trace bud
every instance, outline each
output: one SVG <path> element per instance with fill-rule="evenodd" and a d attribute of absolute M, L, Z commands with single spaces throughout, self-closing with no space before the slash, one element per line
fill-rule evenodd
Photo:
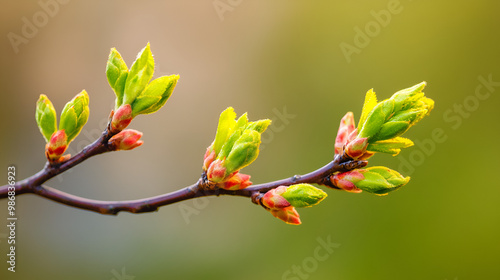
<path fill-rule="evenodd" d="M 368 138 L 355 138 L 354 140 L 350 141 L 347 145 L 345 149 L 345 153 L 350 157 L 354 159 L 357 159 L 364 155 L 366 151 L 368 144 Z"/>
<path fill-rule="evenodd" d="M 133 119 L 132 114 L 132 109 L 130 105 L 129 104 L 125 104 L 125 105 L 120 106 L 113 115 L 111 123 L 111 131 L 115 133 L 121 131 L 127 127 Z"/>
<path fill-rule="evenodd" d="M 136 130 L 130 129 L 126 129 L 111 137 L 108 143 L 111 147 L 114 147 L 114 150 L 131 150 L 143 144 L 143 140 L 138 140 L 144 135 L 140 132 Z"/>
<path fill-rule="evenodd" d="M 218 159 L 211 163 L 207 171 L 207 176 L 208 180 L 213 182 L 218 183 L 222 182 L 228 178 L 229 176 L 226 175 L 226 167 L 222 164 L 224 163 L 222 160 Z"/>
<path fill-rule="evenodd" d="M 289 206 L 289 207 L 273 209 L 269 210 L 273 216 L 282 220 L 288 224 L 299 225 L 301 224 L 300 216 L 296 210 L 293 206 Z"/>
<path fill-rule="evenodd" d="M 86 123 L 88 119 L 89 115 L 89 97 L 86 91 L 84 89 L 70 101 L 66 104 L 61 113 L 60 123 L 59 126 L 59 130 L 64 130 L 67 136 L 68 143 L 72 141 L 80 132 L 83 127 Z"/>
<path fill-rule="evenodd" d="M 113 48 L 109 56 L 106 71 L 107 78 L 110 85 L 115 92 L 116 98 L 115 110 L 119 110 L 120 107 L 127 104 L 131 106 L 131 114 L 132 118 L 140 114 L 150 114 L 159 110 L 167 101 L 174 89 L 179 78 L 179 75 L 162 76 L 150 82 L 154 72 L 154 59 L 150 49 L 149 42 L 146 47 L 141 50 L 129 71 L 120 54 Z"/>
<path fill-rule="evenodd" d="M 242 174 L 238 172 L 235 173 L 237 174 L 235 174 L 228 179 L 222 183 L 220 187 L 227 190 L 238 190 L 243 189 L 251 185 L 253 183 L 248 179 L 250 179 L 251 175 Z"/>
<path fill-rule="evenodd" d="M 204 160 L 203 169 L 207 171 L 207 178 L 211 181 L 218 183 L 224 182 L 243 168 L 249 165 L 258 157 L 261 140 L 261 135 L 269 125 L 271 121 L 267 119 L 249 123 L 246 112 L 236 121 L 236 115 L 233 108 L 229 107 L 221 113 L 215 138 L 205 154 Z"/>
<path fill-rule="evenodd" d="M 36 104 L 36 113 L 35 117 L 40 131 L 44 137 L 47 143 L 49 142 L 52 135 L 57 129 L 56 111 L 53 105 L 46 95 L 41 94 Z"/>
<path fill-rule="evenodd" d="M 365 169 L 359 169 L 343 173 L 333 175 L 332 182 L 338 187 L 347 190 L 353 190 L 353 186 L 358 189 L 379 195 L 385 195 L 390 192 L 398 189 L 408 183 L 410 177 L 404 177 L 398 172 L 385 167 L 378 166 L 376 167 L 372 167 Z"/>
<path fill-rule="evenodd" d="M 268 191 L 264 195 L 261 199 L 261 204 L 269 209 L 274 209 L 283 208 L 287 207 L 291 205 L 282 195 L 286 190 L 288 188 L 285 186 L 280 186 L 276 188 Z"/>
<path fill-rule="evenodd" d="M 261 138 L 260 133 L 254 130 L 245 130 L 240 137 L 238 137 L 226 159 L 225 164 L 227 168 L 227 174 L 237 171 L 247 166 L 253 162 L 258 156 L 259 152 L 259 146 L 261 142 Z"/>
<path fill-rule="evenodd" d="M 67 136 L 64 130 L 58 130 L 52 135 L 49 141 L 46 145 L 46 156 L 50 163 L 51 162 L 58 162 L 61 157 L 64 153 L 68 147 L 68 143 Z"/>
<path fill-rule="evenodd" d="M 215 151 L 212 150 L 212 146 L 208 147 L 204 157 L 203 170 L 206 171 L 207 171 L 211 163 L 215 160 L 216 156 Z"/>
<path fill-rule="evenodd" d="M 331 176 L 331 181 L 335 186 L 348 192 L 357 193 L 363 192 L 362 191 L 362 190 L 358 188 L 357 188 L 355 184 L 364 179 L 364 176 L 358 171 L 360 170 L 352 170 L 352 171 L 341 173 L 337 173 Z"/>
<path fill-rule="evenodd" d="M 354 131 L 355 127 L 354 117 L 352 112 L 348 112 L 341 120 L 340 124 L 335 143 L 335 154 L 338 154 L 342 153 L 344 145 L 347 143 L 349 135 Z"/>
<path fill-rule="evenodd" d="M 424 97 L 424 93 L 421 91 L 426 87 L 426 82 L 422 82 L 409 88 L 403 89 L 393 94 L 391 98 L 395 103 L 395 111 L 406 110 L 410 109 L 410 108 L 415 106 L 415 103 L 417 103 Z"/>
<path fill-rule="evenodd" d="M 402 148 L 408 147 L 413 144 L 410 140 L 399 137 L 419 121 L 433 109 L 434 105 L 434 101 L 424 96 L 423 89 L 427 83 L 423 82 L 412 87 L 397 92 L 390 98 L 377 103 L 375 93 L 371 90 L 367 93 L 358 128 L 359 133 L 347 151 L 354 158 L 360 159 L 366 157 L 368 153 L 381 152 L 390 153 L 394 155 L 398 154 Z M 367 146 L 364 154 L 360 154 L 362 150 L 364 142 L 363 138 L 367 138 Z"/>
<path fill-rule="evenodd" d="M 324 191 L 309 184 L 297 184 L 289 186 L 285 189 L 287 190 L 280 195 L 287 200 L 292 206 L 297 207 L 310 207 L 318 204 L 328 196 Z"/>
<path fill-rule="evenodd" d="M 296 211 L 295 207 L 310 207 L 317 204 L 323 200 L 327 195 L 325 192 L 308 184 L 296 184 L 287 187 L 285 186 L 280 186 L 265 193 L 260 202 L 272 215 L 290 224 L 301 224 L 298 212 Z"/>

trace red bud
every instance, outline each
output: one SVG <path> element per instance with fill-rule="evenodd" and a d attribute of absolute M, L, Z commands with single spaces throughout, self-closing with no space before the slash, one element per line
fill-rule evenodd
<path fill-rule="evenodd" d="M 271 209 L 284 208 L 290 206 L 290 203 L 282 196 L 280 195 L 282 194 L 286 191 L 287 187 L 283 186 L 280 186 L 276 188 L 269 191 L 263 196 L 261 201 L 264 206 Z"/>
<path fill-rule="evenodd" d="M 111 123 L 111 130 L 116 133 L 123 130 L 124 129 L 129 125 L 133 118 L 132 113 L 132 109 L 130 105 L 131 104 L 126 104 L 119 107 L 114 114 Z"/>
<path fill-rule="evenodd" d="M 287 206 L 289 207 L 275 209 L 271 209 L 270 211 L 273 216 L 280 219 L 289 224 L 300 225 L 301 221 L 298 213 L 294 207 L 292 206 Z"/>
<path fill-rule="evenodd" d="M 46 156 L 50 162 L 55 162 L 59 160 L 68 147 L 67 136 L 64 130 L 59 130 L 55 132 L 54 132 L 51 137 L 49 141 L 46 145 Z"/>
<path fill-rule="evenodd" d="M 236 190 L 243 189 L 251 185 L 253 183 L 249 180 L 251 176 L 246 174 L 242 174 L 238 172 L 232 176 L 226 181 L 221 184 L 221 188 L 228 190 Z"/>
<path fill-rule="evenodd" d="M 345 151 L 348 156 L 354 159 L 357 159 L 361 157 L 366 151 L 368 144 L 368 138 L 364 137 L 366 138 L 357 138 L 349 142 L 346 147 Z"/>
<path fill-rule="evenodd" d="M 365 178 L 359 171 L 355 170 L 351 171 L 350 171 L 342 173 L 338 173 L 334 175 L 331 176 L 331 180 L 335 186 L 336 186 L 348 192 L 357 193 L 363 192 L 362 191 L 362 190 L 356 187 L 355 184 L 356 183 L 364 179 Z"/>
<path fill-rule="evenodd" d="M 354 119 L 353 114 L 352 112 L 348 112 L 341 120 L 340 124 L 335 143 L 335 154 L 339 154 L 343 151 L 343 146 L 348 142 L 348 138 L 350 134 L 354 131 L 355 127 Z"/>
<path fill-rule="evenodd" d="M 108 144 L 115 148 L 115 150 L 130 150 L 142 145 L 144 141 L 140 140 L 139 139 L 144 135 L 140 132 L 136 130 L 131 129 L 127 129 L 122 131 L 110 138 Z"/>
<path fill-rule="evenodd" d="M 204 157 L 203 170 L 206 171 L 207 171 L 209 167 L 216 157 L 216 154 L 214 150 L 212 150 L 212 146 L 208 147 Z"/>
<path fill-rule="evenodd" d="M 225 178 L 226 168 L 224 165 L 222 160 L 218 159 L 211 163 L 207 171 L 207 176 L 208 180 L 209 180 L 216 183 L 222 182 Z"/>

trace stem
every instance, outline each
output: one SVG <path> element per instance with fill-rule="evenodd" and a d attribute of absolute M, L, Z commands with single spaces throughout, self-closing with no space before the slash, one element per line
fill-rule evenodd
<path fill-rule="evenodd" d="M 48 161 L 42 170 L 30 177 L 18 182 L 14 186 L 16 195 L 27 193 L 35 193 L 35 188 L 40 187 L 45 182 L 79 164 L 85 160 L 93 156 L 104 153 L 109 152 L 114 150 L 114 148 L 108 145 L 108 141 L 115 133 L 110 132 L 108 123 L 108 127 L 97 140 L 83 148 L 83 150 L 63 163 L 51 165 Z M 0 199 L 8 197 L 8 191 L 9 185 L 0 186 Z"/>
<path fill-rule="evenodd" d="M 53 164 L 47 163 L 42 170 L 30 177 L 13 185 L 16 195 L 31 193 L 65 205 L 104 214 L 115 215 L 121 211 L 133 213 L 140 213 L 156 211 L 159 207 L 186 200 L 198 197 L 209 196 L 229 195 L 247 197 L 251 197 L 253 202 L 259 204 L 258 198 L 264 193 L 280 186 L 287 186 L 300 183 L 307 183 L 323 185 L 336 189 L 330 180 L 330 175 L 339 171 L 343 172 L 366 166 L 367 161 L 355 161 L 344 154 L 336 155 L 333 161 L 318 169 L 302 176 L 298 175 L 289 178 L 257 185 L 240 190 L 233 191 L 215 188 L 213 184 L 205 179 L 205 174 L 193 185 L 169 193 L 143 199 L 123 201 L 103 201 L 84 198 L 77 196 L 43 185 L 43 183 L 93 156 L 115 150 L 114 145 L 108 145 L 109 139 L 117 133 L 112 131 L 109 122 L 107 128 L 97 140 L 87 146 L 80 152 L 63 163 Z M 13 186 L 5 185 L 0 187 L 0 198 L 7 198 Z"/>
<path fill-rule="evenodd" d="M 103 133 L 103 136 L 88 146 L 80 153 L 66 162 L 57 167 L 53 167 L 46 165 L 44 169 L 33 176 L 16 184 L 16 194 L 32 193 L 51 200 L 73 207 L 96 212 L 103 214 L 115 215 L 121 211 L 133 213 L 140 213 L 157 211 L 159 207 L 186 200 L 202 196 L 227 195 L 249 197 L 253 198 L 260 194 L 283 185 L 287 186 L 300 183 L 307 183 L 324 185 L 335 188 L 331 183 L 329 178 L 334 172 L 351 170 L 355 168 L 366 166 L 367 161 L 354 161 L 341 155 L 337 155 L 332 162 L 314 171 L 304 175 L 296 175 L 289 178 L 257 185 L 240 190 L 232 191 L 221 189 L 210 190 L 207 186 L 207 182 L 201 179 L 197 183 L 173 192 L 143 199 L 123 201 L 103 201 L 87 199 L 73 195 L 42 185 L 47 180 L 92 156 L 109 151 L 106 144 L 109 137 L 108 133 Z M 0 187 L 0 198 L 7 198 L 8 189 L 8 185 Z"/>

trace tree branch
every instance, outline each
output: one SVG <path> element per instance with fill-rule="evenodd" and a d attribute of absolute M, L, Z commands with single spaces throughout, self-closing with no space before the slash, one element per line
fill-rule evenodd
<path fill-rule="evenodd" d="M 79 164 L 85 160 L 93 156 L 112 151 L 115 149 L 112 146 L 108 145 L 108 140 L 117 133 L 110 132 L 109 125 L 108 123 L 108 127 L 97 140 L 87 146 L 77 154 L 66 161 L 58 164 L 51 164 L 47 162 L 42 170 L 28 178 L 18 182 L 14 185 L 16 194 L 33 193 L 35 192 L 34 188 L 39 187 L 48 180 L 62 173 Z M 0 186 L 0 199 L 8 197 L 8 189 L 9 185 Z"/>
<path fill-rule="evenodd" d="M 43 185 L 44 182 L 78 164 L 89 157 L 113 150 L 107 144 L 111 134 L 106 130 L 100 138 L 83 149 L 80 153 L 58 166 L 52 166 L 48 164 L 39 172 L 33 176 L 20 182 L 15 185 L 16 194 L 31 193 L 68 206 L 110 215 L 115 215 L 121 211 L 133 213 L 140 213 L 157 211 L 159 207 L 194 198 L 205 196 L 231 195 L 235 196 L 250 197 L 254 203 L 259 203 L 256 197 L 274 188 L 302 183 L 310 183 L 324 185 L 335 188 L 330 181 L 330 175 L 336 172 L 342 172 L 366 166 L 367 161 L 355 161 L 342 155 L 338 155 L 328 164 L 314 171 L 304 175 L 296 175 L 292 177 L 276 181 L 256 185 L 240 190 L 232 191 L 218 188 L 214 189 L 206 179 L 204 174 L 195 184 L 173 192 L 143 199 L 123 201 L 104 201 L 88 199 L 77 196 Z M 8 185 L 0 187 L 0 198 L 6 198 L 8 193 Z"/>

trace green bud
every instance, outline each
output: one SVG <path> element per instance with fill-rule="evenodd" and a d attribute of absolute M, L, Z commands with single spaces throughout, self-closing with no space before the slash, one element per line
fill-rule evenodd
<path fill-rule="evenodd" d="M 396 111 L 407 110 L 414 107 L 416 101 L 417 101 L 425 95 L 422 91 L 426 85 L 426 82 L 422 82 L 409 88 L 401 90 L 395 93 L 391 98 L 395 103 L 395 107 L 394 110 Z"/>
<path fill-rule="evenodd" d="M 423 89 L 427 83 L 423 82 L 412 87 L 398 91 L 390 98 L 380 102 L 375 105 L 376 97 L 374 93 L 370 90 L 366 96 L 361 119 L 358 128 L 359 132 L 357 138 L 368 138 L 369 147 L 366 151 L 375 152 L 387 152 L 393 154 L 398 154 L 401 148 L 408 146 L 408 140 L 403 143 L 396 141 L 398 143 L 388 142 L 380 142 L 395 138 L 405 133 L 408 129 L 419 121 L 433 109 L 434 105 L 434 101 L 424 96 Z M 367 112 L 371 107 L 371 112 Z"/>
<path fill-rule="evenodd" d="M 150 48 L 149 42 L 146 47 L 141 50 L 131 67 L 128 75 L 126 79 L 124 91 L 123 104 L 132 104 L 139 94 L 144 91 L 146 87 L 151 79 L 153 75 L 154 69 L 154 60 Z"/>
<path fill-rule="evenodd" d="M 260 134 L 256 131 L 252 130 L 245 130 L 235 143 L 231 151 L 227 157 L 225 162 L 226 170 L 226 174 L 230 174 L 247 166 L 253 162 L 258 156 L 259 151 L 259 147 L 261 140 Z"/>
<path fill-rule="evenodd" d="M 310 207 L 315 205 L 322 201 L 328 195 L 324 191 L 309 184 L 295 184 L 287 187 L 285 192 L 280 195 L 285 198 L 292 206 L 297 207 Z"/>
<path fill-rule="evenodd" d="M 46 95 L 41 94 L 36 104 L 36 113 L 35 117 L 40 131 L 47 142 L 49 142 L 52 135 L 57 129 L 56 112 L 53 105 Z"/>
<path fill-rule="evenodd" d="M 359 170 L 364 177 L 364 179 L 359 181 L 355 183 L 356 187 L 364 191 L 380 195 L 384 195 L 390 192 L 398 189 L 408 183 L 411 177 L 404 177 L 398 172 L 385 167 L 378 166 Z"/>
<path fill-rule="evenodd" d="M 248 122 L 248 117 L 246 113 L 236 120 L 236 115 L 233 108 L 229 107 L 221 113 L 214 142 L 208 148 L 205 154 L 203 168 L 207 173 L 207 177 L 214 182 L 222 182 L 227 179 L 235 172 L 252 163 L 258 156 L 261 139 L 261 133 L 270 125 L 270 120 L 261 120 L 254 122 Z"/>
<path fill-rule="evenodd" d="M 410 123 L 414 121 L 423 113 L 425 114 L 427 112 L 424 110 L 407 110 L 405 111 L 401 111 L 395 114 L 391 117 L 389 121 L 392 122 L 403 121 L 410 122 Z"/>
<path fill-rule="evenodd" d="M 64 130 L 67 136 L 67 143 L 71 142 L 80 132 L 83 127 L 86 123 L 88 119 L 89 113 L 89 98 L 87 93 L 84 89 L 70 101 L 65 105 L 62 112 L 60 121 L 59 130 Z"/>
<path fill-rule="evenodd" d="M 140 114 L 148 114 L 153 113 L 159 110 L 166 102 L 171 95 L 174 89 L 179 78 L 179 75 L 172 75 L 170 76 L 163 76 L 154 80 L 148 85 L 144 91 L 140 93 L 131 105 L 132 107 L 132 112 L 134 117 Z"/>
<path fill-rule="evenodd" d="M 114 48 L 112 48 L 110 53 L 108 59 L 106 67 L 106 74 L 108 82 L 115 93 L 116 97 L 115 104 L 115 110 L 122 104 L 124 92 L 125 84 L 128 74 L 128 69 L 126 64 L 122 58 L 119 52 Z"/>

